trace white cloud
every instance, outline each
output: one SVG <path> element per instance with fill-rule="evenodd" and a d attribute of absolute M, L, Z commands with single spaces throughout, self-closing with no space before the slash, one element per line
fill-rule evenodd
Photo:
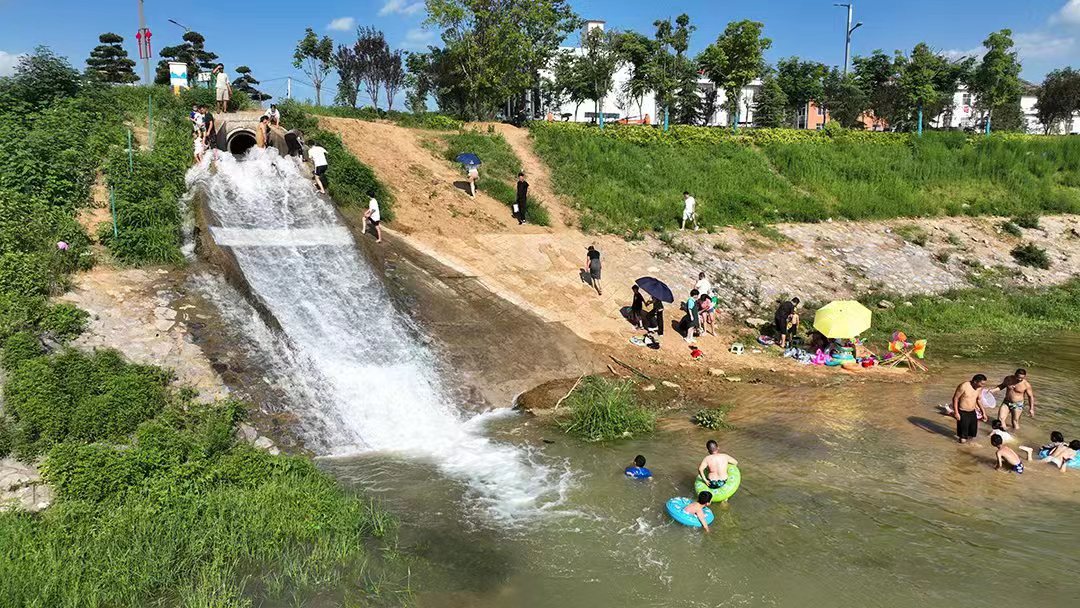
<path fill-rule="evenodd" d="M 378 12 L 378 16 L 385 16 L 393 14 L 413 15 L 421 11 L 426 7 L 423 1 L 397 0 L 385 0 L 384 4 Z"/>
<path fill-rule="evenodd" d="M 406 50 L 426 50 L 428 46 L 436 41 L 436 32 L 425 30 L 418 28 L 412 28 L 407 31 L 404 39 L 399 46 Z"/>
<path fill-rule="evenodd" d="M 1052 22 L 1073 25 L 1080 25 L 1080 0 L 1068 0 L 1064 6 L 1060 10 L 1055 13 L 1051 19 Z"/>
<path fill-rule="evenodd" d="M 984 47 L 980 46 L 972 49 L 964 50 L 955 49 L 943 51 L 942 54 L 950 60 L 956 60 L 968 57 L 973 57 L 980 58 L 985 52 Z"/>
<path fill-rule="evenodd" d="M 1075 46 L 1075 38 L 1068 36 L 1060 36 L 1044 32 L 1034 32 L 1030 33 L 1022 33 L 1015 35 L 1014 40 L 1017 52 L 1021 60 L 1032 59 L 1052 59 L 1066 56 Z M 1080 12 L 1080 2 L 1075 2 L 1078 6 L 1077 11 Z"/>
<path fill-rule="evenodd" d="M 15 66 L 24 55 L 22 54 L 14 54 L 3 51 L 0 51 L 0 77 L 13 75 Z"/>
<path fill-rule="evenodd" d="M 356 19 L 352 17 L 342 17 L 332 20 L 326 27 L 327 30 L 340 31 L 350 31 L 356 27 Z"/>

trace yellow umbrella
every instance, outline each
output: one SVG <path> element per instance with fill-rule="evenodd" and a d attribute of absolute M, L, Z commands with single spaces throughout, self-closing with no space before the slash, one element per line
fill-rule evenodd
<path fill-rule="evenodd" d="M 814 321 L 814 328 L 829 338 L 844 339 L 854 338 L 870 328 L 872 315 L 871 311 L 857 301 L 833 301 L 816 311 Z"/>

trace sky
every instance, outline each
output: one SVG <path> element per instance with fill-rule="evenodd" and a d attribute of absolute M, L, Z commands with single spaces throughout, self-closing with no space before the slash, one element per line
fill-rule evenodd
<path fill-rule="evenodd" d="M 342 44 L 354 40 L 357 25 L 371 25 L 383 31 L 391 47 L 417 51 L 439 42 L 438 33 L 422 26 L 426 16 L 423 0 L 293 0 L 227 1 L 145 0 L 146 20 L 153 34 L 154 50 L 178 43 L 184 29 L 167 21 L 174 20 L 205 35 L 207 49 L 218 54 L 228 70 L 239 65 L 249 65 L 267 93 L 284 97 L 286 76 L 295 77 L 293 95 L 303 100 L 315 97 L 313 90 L 303 83 L 310 80 L 291 65 L 293 48 L 308 26 Z M 853 56 L 877 50 L 910 49 L 920 40 L 954 56 L 977 52 L 988 33 L 1003 28 L 1012 28 L 1026 79 L 1039 82 L 1049 70 L 1070 65 L 1080 67 L 1080 0 L 847 0 L 855 3 L 855 20 L 864 24 L 853 34 Z M 765 23 L 765 34 L 774 41 L 766 58 L 771 62 L 794 55 L 838 66 L 843 62 L 846 10 L 832 5 L 836 0 L 669 0 L 665 3 L 643 0 L 570 0 L 580 17 L 607 21 L 608 28 L 653 34 L 653 20 L 688 13 L 697 29 L 691 40 L 692 53 L 712 42 L 728 22 L 747 18 Z M 8 75 L 19 54 L 45 44 L 81 68 L 99 33 L 110 31 L 123 35 L 130 57 L 138 59 L 134 35 L 138 27 L 137 0 L 0 0 L 0 75 Z M 332 100 L 336 87 L 332 75 L 324 89 L 324 102 Z M 576 44 L 578 35 L 571 35 L 567 42 Z"/>

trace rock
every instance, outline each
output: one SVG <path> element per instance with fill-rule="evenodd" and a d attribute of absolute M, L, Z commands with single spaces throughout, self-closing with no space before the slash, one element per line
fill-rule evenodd
<path fill-rule="evenodd" d="M 734 383 L 738 383 L 742 381 L 741 377 L 735 376 L 731 376 L 733 377 L 728 377 L 725 379 L 729 382 Z"/>
<path fill-rule="evenodd" d="M 154 312 L 155 318 L 162 319 L 173 320 L 176 318 L 177 312 L 167 307 L 160 306 L 155 308 Z"/>
<path fill-rule="evenodd" d="M 266 450 L 269 454 L 275 456 L 280 455 L 280 449 L 275 446 L 272 446 Z"/>
<path fill-rule="evenodd" d="M 644 390 L 642 391 L 649 392 L 657 390 L 655 384 L 650 384 L 645 386 L 641 389 Z"/>
<path fill-rule="evenodd" d="M 155 319 L 154 326 L 158 331 L 163 332 L 169 331 L 174 325 L 174 321 L 166 319 Z"/>
<path fill-rule="evenodd" d="M 906 301 L 902 304 L 906 307 L 912 307 L 913 305 L 913 303 L 909 301 Z"/>
<path fill-rule="evenodd" d="M 716 368 L 710 368 L 708 372 L 710 376 L 716 377 L 720 377 L 725 376 L 724 370 Z"/>
<path fill-rule="evenodd" d="M 747 327 L 756 329 L 766 324 L 768 322 L 763 319 L 755 317 L 750 317 L 743 320 Z"/>
<path fill-rule="evenodd" d="M 665 387 L 672 389 L 677 389 L 682 388 L 677 384 L 673 382 L 667 381 L 666 380 L 661 382 L 661 384 Z"/>
<path fill-rule="evenodd" d="M 53 500 L 52 490 L 42 482 L 39 471 L 34 467 L 10 458 L 0 460 L 0 512 L 15 509 L 33 513 L 47 508 Z"/>
<path fill-rule="evenodd" d="M 890 309 L 894 308 L 894 304 L 887 300 L 883 299 L 878 302 L 877 306 L 882 309 Z"/>
<path fill-rule="evenodd" d="M 258 449 L 269 451 L 276 448 L 272 440 L 264 436 L 260 436 L 251 444 Z"/>
<path fill-rule="evenodd" d="M 238 439 L 248 443 L 254 443 L 258 437 L 258 434 L 255 428 L 249 424 L 245 423 L 240 423 L 237 428 L 236 433 Z"/>

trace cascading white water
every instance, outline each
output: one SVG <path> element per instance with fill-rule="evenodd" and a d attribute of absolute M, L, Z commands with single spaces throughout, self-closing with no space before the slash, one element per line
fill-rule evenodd
<path fill-rule="evenodd" d="M 397 310 L 377 274 L 357 250 L 348 229 L 340 223 L 328 200 L 316 196 L 311 184 L 291 159 L 280 157 L 275 150 L 252 149 L 242 160 L 220 153 L 214 173 L 197 166 L 188 177 L 190 186 L 203 188 L 221 226 L 210 228 L 217 244 L 231 248 L 251 289 L 280 324 L 282 335 L 271 337 L 267 328 L 249 328 L 250 333 L 263 334 L 262 347 L 277 351 L 271 357 L 287 377 L 283 384 L 300 414 L 308 445 L 323 454 L 338 455 L 368 451 L 398 452 L 431 460 L 446 474 L 466 482 L 474 498 L 496 515 L 509 520 L 551 510 L 562 502 L 570 475 L 538 463 L 530 451 L 490 440 L 483 435 L 482 417 L 466 418 L 441 387 L 436 356 L 417 339 L 409 318 Z"/>

